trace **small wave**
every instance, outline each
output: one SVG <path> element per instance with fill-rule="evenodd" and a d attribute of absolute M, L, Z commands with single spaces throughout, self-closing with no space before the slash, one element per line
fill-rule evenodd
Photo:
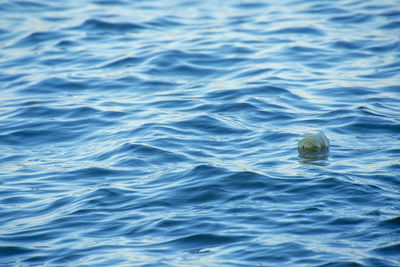
<path fill-rule="evenodd" d="M 28 13 L 35 12 L 39 12 L 43 10 L 48 10 L 52 9 L 51 6 L 47 5 L 43 3 L 39 3 L 28 1 L 18 0 L 20 1 L 6 2 L 0 3 L 0 9 L 3 11 L 12 12 L 10 13 L 19 12 Z"/>
<path fill-rule="evenodd" d="M 50 78 L 43 80 L 36 83 L 25 88 L 20 90 L 20 93 L 38 94 L 55 93 L 61 93 L 70 91 L 82 91 L 88 89 L 89 87 L 86 83 L 82 82 L 76 82 L 68 80 L 61 78 Z"/>
<path fill-rule="evenodd" d="M 173 152 L 166 150 L 147 145 L 126 143 L 121 146 L 111 151 L 105 152 L 95 158 L 100 161 L 111 161 L 112 158 L 116 166 L 129 166 L 129 163 L 134 164 L 132 166 L 142 166 L 144 167 L 152 165 L 158 166 L 163 164 L 167 164 L 173 162 L 183 162 L 187 160 L 185 156 L 176 152 Z"/>
<path fill-rule="evenodd" d="M 337 42 L 333 43 L 333 47 L 336 48 L 352 50 L 358 50 L 362 48 L 363 47 L 362 43 L 354 41 L 355 42 L 343 41 L 335 41 Z"/>
<path fill-rule="evenodd" d="M 27 47 L 33 47 L 45 42 L 55 42 L 60 39 L 65 38 L 67 35 L 57 32 L 36 32 L 30 34 L 22 39 L 18 41 L 11 46 L 12 48 Z"/>
<path fill-rule="evenodd" d="M 220 246 L 234 243 L 246 240 L 249 237 L 244 236 L 240 236 L 226 235 L 226 236 L 210 234 L 197 234 L 178 238 L 158 245 L 170 245 L 174 247 L 178 247 L 182 249 L 189 250 L 195 250 Z"/>
<path fill-rule="evenodd" d="M 144 60 L 143 58 L 133 57 L 124 57 L 124 58 L 116 60 L 101 67 L 102 68 L 114 68 L 127 67 L 131 67 L 135 66 L 139 63 L 140 63 Z"/>
<path fill-rule="evenodd" d="M 244 134 L 248 132 L 248 131 L 244 129 L 236 128 L 210 116 L 202 115 L 203 116 L 198 116 L 185 121 L 181 121 L 173 123 L 174 126 L 188 130 L 198 131 L 215 135 L 223 135 L 240 134 L 238 133 Z"/>
<path fill-rule="evenodd" d="M 284 28 L 272 31 L 269 31 L 268 34 L 277 34 L 284 35 L 291 34 L 308 35 L 323 36 L 324 34 L 324 32 L 314 27 L 286 27 Z"/>
<path fill-rule="evenodd" d="M 394 21 L 396 22 L 391 22 L 386 24 L 380 27 L 383 29 L 395 29 L 393 30 L 400 28 L 400 21 Z"/>
<path fill-rule="evenodd" d="M 373 19 L 373 16 L 366 14 L 358 13 L 360 14 L 354 14 L 343 16 L 337 16 L 330 19 L 332 22 L 347 23 L 364 23 L 369 21 Z"/>
<path fill-rule="evenodd" d="M 179 17 L 175 16 L 166 16 L 162 17 L 157 17 L 153 20 L 145 23 L 150 27 L 150 25 L 153 29 L 155 27 L 162 28 L 166 28 L 182 26 L 184 25 L 183 23 L 179 22 Z"/>
<path fill-rule="evenodd" d="M 31 248 L 29 248 L 22 246 L 8 246 L 2 245 L 4 246 L 0 246 L 0 254 L 3 259 L 8 259 L 11 263 L 12 261 L 10 260 L 14 257 L 18 258 L 19 257 L 23 255 L 33 253 L 35 250 Z"/>
<path fill-rule="evenodd" d="M 377 53 L 385 53 L 393 51 L 398 51 L 400 47 L 400 41 L 395 41 L 397 42 L 391 42 L 382 44 L 377 46 L 378 45 L 371 46 L 366 49 L 368 50 Z"/>
<path fill-rule="evenodd" d="M 77 30 L 81 30 L 99 32 L 123 33 L 130 32 L 135 32 L 141 30 L 146 29 L 146 27 L 140 24 L 131 23 L 127 22 L 109 22 L 97 19 L 89 19 L 84 21 L 81 25 L 75 28 Z"/>
<path fill-rule="evenodd" d="M 388 257 L 396 257 L 398 254 L 399 249 L 400 251 L 400 244 L 398 243 L 397 243 L 389 245 L 380 247 L 373 250 L 373 252 L 378 254 L 387 256 Z"/>
<path fill-rule="evenodd" d="M 391 164 L 388 166 L 385 168 L 387 169 L 389 173 L 400 173 L 400 162 Z"/>

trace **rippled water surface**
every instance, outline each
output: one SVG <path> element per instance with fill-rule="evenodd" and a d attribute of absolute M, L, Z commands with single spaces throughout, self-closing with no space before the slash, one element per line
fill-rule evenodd
<path fill-rule="evenodd" d="M 127 266 L 148 264 L 152 266 L 316 266 L 328 264 L 343 266 L 400 266 L 400 3 L 396 1 L 296 1 L 196 1 L 186 0 L 164 1 L 103 0 L 67 1 L 0 1 L 0 266 Z M 298 152 L 297 146 L 302 134 L 322 129 L 331 141 L 330 152 L 316 155 Z"/>

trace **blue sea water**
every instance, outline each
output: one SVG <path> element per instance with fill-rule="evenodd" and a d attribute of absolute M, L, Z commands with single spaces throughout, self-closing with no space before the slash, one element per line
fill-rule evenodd
<path fill-rule="evenodd" d="M 59 1 L 4 0 L 0 4 L 0 266 L 400 266 L 400 2 L 395 0 L 357 1 L 306 1 L 184 0 L 162 1 L 107 0 Z M 316 157 L 301 154 L 296 147 L 303 134 L 322 129 L 330 140 L 331 146 L 328 154 Z"/>

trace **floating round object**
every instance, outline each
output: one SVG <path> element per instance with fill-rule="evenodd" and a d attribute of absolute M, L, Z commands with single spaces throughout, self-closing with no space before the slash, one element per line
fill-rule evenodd
<path fill-rule="evenodd" d="M 321 149 L 327 149 L 330 145 L 330 143 L 323 131 L 319 131 L 315 133 L 307 133 L 303 134 L 303 138 L 298 144 L 298 148 L 301 149 L 312 149 L 316 150 Z"/>

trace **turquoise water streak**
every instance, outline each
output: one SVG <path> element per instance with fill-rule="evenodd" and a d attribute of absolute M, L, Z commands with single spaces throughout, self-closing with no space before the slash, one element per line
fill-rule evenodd
<path fill-rule="evenodd" d="M 300 266 L 400 266 L 400 6 L 398 1 L 298 1 L 294 0 L 274 1 L 173 1 L 86 0 L 82 1 L 0 1 L 0 266 L 7 266 Z M 296 147 L 303 134 L 323 129 L 330 141 L 329 152 L 320 154 L 300 153 Z"/>

